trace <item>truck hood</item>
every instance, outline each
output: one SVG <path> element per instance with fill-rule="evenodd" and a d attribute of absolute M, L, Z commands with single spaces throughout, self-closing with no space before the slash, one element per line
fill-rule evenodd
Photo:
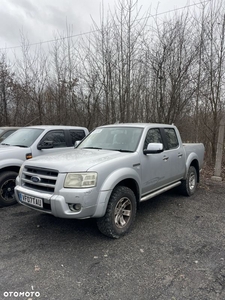
<path fill-rule="evenodd" d="M 11 158 L 12 157 L 12 153 L 23 153 L 27 152 L 27 154 L 30 150 L 30 148 L 19 147 L 15 146 L 1 145 L 0 143 L 0 160 L 3 159 L 7 158 Z"/>
<path fill-rule="evenodd" d="M 63 152 L 40 156 L 26 161 L 26 165 L 39 166 L 43 168 L 48 168 L 57 170 L 60 172 L 82 172 L 87 171 L 97 165 L 107 162 L 115 160 L 122 160 L 129 155 L 132 155 L 133 153 L 108 150 L 84 149 L 71 149 Z"/>

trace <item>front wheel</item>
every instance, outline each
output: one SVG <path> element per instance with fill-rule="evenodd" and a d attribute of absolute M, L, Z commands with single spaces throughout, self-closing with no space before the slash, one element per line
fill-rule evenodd
<path fill-rule="evenodd" d="M 190 168 L 189 168 L 186 180 L 183 180 L 181 186 L 181 191 L 185 196 L 189 196 L 193 195 L 196 190 L 197 186 L 197 172 L 195 167 L 194 166 L 190 166 Z"/>
<path fill-rule="evenodd" d="M 136 198 L 133 192 L 130 188 L 123 186 L 117 186 L 113 191 L 109 201 L 107 209 L 105 215 L 97 220 L 97 225 L 100 231 L 105 235 L 112 238 L 118 238 L 128 233 L 132 226 L 134 222 L 136 215 L 137 205 Z"/>
<path fill-rule="evenodd" d="M 0 175 L 0 206 L 4 207 L 5 206 L 9 206 L 17 203 L 17 202 L 14 196 L 15 180 L 17 176 L 17 173 L 13 171 L 7 171 L 9 172 L 4 172 L 1 174 Z"/>

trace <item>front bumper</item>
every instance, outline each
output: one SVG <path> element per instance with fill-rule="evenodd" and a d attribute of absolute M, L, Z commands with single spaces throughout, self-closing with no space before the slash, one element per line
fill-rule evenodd
<path fill-rule="evenodd" d="M 15 188 L 15 195 L 17 202 L 32 209 L 36 210 L 43 213 L 47 213 L 56 216 L 54 217 L 77 219 L 81 219 L 95 217 L 102 217 L 105 213 L 111 191 L 101 191 L 97 193 L 96 189 L 75 190 L 73 189 L 62 189 L 59 195 L 43 193 L 27 189 L 17 185 Z M 21 200 L 21 194 L 28 196 L 42 199 L 43 203 L 43 208 L 37 207 L 31 204 L 26 203 Z M 69 204 L 74 204 L 77 203 L 81 204 L 81 209 L 75 212 L 70 210 Z"/>

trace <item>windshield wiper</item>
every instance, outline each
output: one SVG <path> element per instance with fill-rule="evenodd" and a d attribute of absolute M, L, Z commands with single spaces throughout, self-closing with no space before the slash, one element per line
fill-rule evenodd
<path fill-rule="evenodd" d="M 110 149 L 112 150 L 122 152 L 126 152 L 130 153 L 135 152 L 131 150 L 119 149 Z"/>
<path fill-rule="evenodd" d="M 96 147 L 84 147 L 81 149 L 93 149 L 102 150 L 102 148 Z"/>
<path fill-rule="evenodd" d="M 29 146 L 23 145 L 13 145 L 5 143 L 0 143 L 0 145 L 13 146 L 26 148 Z"/>
<path fill-rule="evenodd" d="M 12 145 L 14 146 L 26 148 L 29 146 L 23 145 Z"/>

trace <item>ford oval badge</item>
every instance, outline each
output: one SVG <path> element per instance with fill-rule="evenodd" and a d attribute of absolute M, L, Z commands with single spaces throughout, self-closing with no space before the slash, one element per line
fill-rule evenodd
<path fill-rule="evenodd" d="M 37 183 L 41 182 L 41 178 L 37 176 L 32 176 L 31 179 L 31 181 L 35 182 L 33 183 Z"/>

